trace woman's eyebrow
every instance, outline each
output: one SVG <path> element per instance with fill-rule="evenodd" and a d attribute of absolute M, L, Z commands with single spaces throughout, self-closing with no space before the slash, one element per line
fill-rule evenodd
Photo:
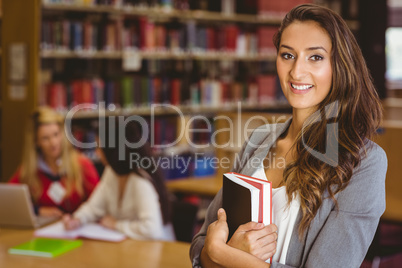
<path fill-rule="evenodd" d="M 328 53 L 326 49 L 324 47 L 320 46 L 315 46 L 317 47 L 311 47 L 306 49 L 309 50 L 319 50 L 319 49 L 323 50 Z M 288 49 L 293 50 L 295 49 L 289 46 L 285 45 L 282 44 L 280 47 L 286 48 Z"/>
<path fill-rule="evenodd" d="M 319 49 L 323 50 L 328 53 L 326 49 L 325 48 L 321 46 L 316 46 L 318 47 L 311 47 L 306 50 L 319 50 Z"/>

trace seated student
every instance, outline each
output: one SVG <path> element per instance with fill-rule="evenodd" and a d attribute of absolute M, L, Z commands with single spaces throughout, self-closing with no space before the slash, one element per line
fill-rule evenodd
<path fill-rule="evenodd" d="M 21 166 L 8 182 L 13 183 L 23 183 L 28 185 L 34 202 L 36 212 L 42 216 L 61 216 L 65 213 L 71 213 L 75 210 L 89 197 L 99 180 L 98 173 L 90 160 L 82 155 L 74 149 L 64 134 L 63 124 L 64 122 L 63 118 L 50 108 L 44 107 L 40 107 L 33 114 L 32 121 L 28 122 L 28 128 L 26 132 L 23 157 Z"/>
<path fill-rule="evenodd" d="M 126 144 L 135 144 L 142 139 L 142 134 L 137 123 L 131 121 L 123 128 L 116 123 L 111 126 L 106 118 L 104 126 L 104 138 L 98 137 L 100 147 L 97 152 L 106 165 L 101 181 L 88 201 L 81 206 L 72 216 L 66 214 L 63 218 L 66 229 L 73 229 L 89 222 L 98 222 L 105 227 L 119 231 L 134 239 L 151 239 L 174 240 L 174 232 L 169 217 L 169 203 L 165 184 L 160 172 L 154 164 L 149 143 L 134 147 Z M 129 159 L 138 159 L 133 162 Z M 142 168 L 141 163 L 145 164 Z"/>
<path fill-rule="evenodd" d="M 193 267 L 360 267 L 376 231 L 379 220 L 385 209 L 385 177 L 387 169 L 387 158 L 385 152 L 376 144 L 370 140 L 375 133 L 381 118 L 381 105 L 361 52 L 353 35 L 341 17 L 327 8 L 308 4 L 295 7 L 286 15 L 274 40 L 277 51 L 276 66 L 282 89 L 293 110 L 292 117 L 286 123 L 264 125 L 255 130 L 243 147 L 235 165 L 234 171 L 240 173 L 271 181 L 273 188 L 272 207 L 274 224 L 266 225 L 250 222 L 239 226 L 229 241 L 226 213 L 222 208 L 222 190 L 218 193 L 208 209 L 205 222 L 199 233 L 194 237 L 190 251 Z M 268 157 L 269 163 L 285 163 L 285 165 L 267 165 L 263 163 Z M 271 265 L 265 262 L 269 257 L 273 257 Z"/>

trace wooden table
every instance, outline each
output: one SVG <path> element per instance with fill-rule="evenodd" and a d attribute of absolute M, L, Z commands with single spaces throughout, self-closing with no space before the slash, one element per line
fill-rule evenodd
<path fill-rule="evenodd" d="M 0 267 L 9 268 L 23 268 L 27 267 L 32 268 L 72 268 L 70 267 L 79 268 L 115 268 L 125 267 L 144 268 L 156 268 L 160 267 L 167 268 L 188 268 L 192 266 L 189 257 L 189 252 L 190 244 L 181 242 L 141 241 L 128 239 L 119 243 L 106 242 L 90 240 L 83 240 L 83 245 L 80 247 L 54 258 L 49 258 L 26 256 L 8 254 L 9 248 L 25 242 L 33 238 L 33 230 L 24 230 L 6 229 L 0 228 Z"/>

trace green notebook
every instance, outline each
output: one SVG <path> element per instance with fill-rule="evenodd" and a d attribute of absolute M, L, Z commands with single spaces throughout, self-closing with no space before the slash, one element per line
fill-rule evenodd
<path fill-rule="evenodd" d="M 49 238 L 36 238 L 24 243 L 16 246 L 9 249 L 8 252 L 11 254 L 25 255 L 45 257 L 55 257 L 69 251 L 82 245 L 82 241 L 80 240 L 53 239 Z"/>

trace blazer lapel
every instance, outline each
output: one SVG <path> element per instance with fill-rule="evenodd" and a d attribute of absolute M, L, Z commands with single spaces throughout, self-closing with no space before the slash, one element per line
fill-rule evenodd
<path fill-rule="evenodd" d="M 251 155 L 245 163 L 240 169 L 239 173 L 250 176 L 260 167 L 272 146 L 276 143 L 277 138 L 287 129 L 291 121 L 291 117 L 284 123 L 268 124 L 266 129 L 263 128 L 255 131 L 265 131 L 267 132 L 266 136 L 254 151 L 252 151 Z M 250 137 L 249 143 L 254 145 L 256 148 L 256 139 L 252 139 L 254 135 Z M 242 157 L 247 157 L 246 155 Z"/>

